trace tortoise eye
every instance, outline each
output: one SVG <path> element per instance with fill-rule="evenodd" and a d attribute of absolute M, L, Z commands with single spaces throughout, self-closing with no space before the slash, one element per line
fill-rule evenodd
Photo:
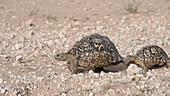
<path fill-rule="evenodd" d="M 59 57 L 61 55 L 58 54 L 55 56 Z"/>

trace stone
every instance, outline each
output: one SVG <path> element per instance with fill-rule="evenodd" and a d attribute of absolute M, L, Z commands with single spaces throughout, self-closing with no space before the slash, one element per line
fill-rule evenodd
<path fill-rule="evenodd" d="M 142 68 L 141 68 L 136 65 L 132 64 L 128 66 L 130 67 L 127 68 L 127 72 L 129 75 L 133 75 L 137 74 L 142 73 Z"/>

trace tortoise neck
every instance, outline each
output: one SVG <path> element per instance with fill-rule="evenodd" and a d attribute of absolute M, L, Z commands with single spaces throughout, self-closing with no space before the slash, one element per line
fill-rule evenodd
<path fill-rule="evenodd" d="M 66 53 L 66 58 L 67 60 L 71 60 L 75 57 L 74 56 L 68 53 Z"/>

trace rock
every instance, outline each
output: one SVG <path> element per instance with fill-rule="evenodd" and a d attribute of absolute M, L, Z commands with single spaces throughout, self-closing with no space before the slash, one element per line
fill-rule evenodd
<path fill-rule="evenodd" d="M 101 70 L 100 76 L 104 76 L 106 73 L 102 71 Z"/>
<path fill-rule="evenodd" d="M 18 44 L 17 44 L 14 46 L 16 50 L 18 50 L 24 47 L 24 44 L 20 43 Z"/>
<path fill-rule="evenodd" d="M 135 75 L 131 75 L 131 76 L 122 77 L 125 79 L 121 80 L 125 83 L 134 82 L 131 84 L 135 84 L 140 81 L 140 78 Z"/>
<path fill-rule="evenodd" d="M 147 77 L 150 77 L 154 75 L 152 71 L 152 70 L 149 70 L 147 73 Z M 153 70 L 153 71 L 154 71 L 155 70 Z"/>
<path fill-rule="evenodd" d="M 24 60 L 23 59 L 21 55 L 17 55 L 19 56 L 16 56 L 16 62 L 20 63 Z"/>
<path fill-rule="evenodd" d="M 53 40 L 50 40 L 46 42 L 47 45 L 51 47 L 52 46 L 55 44 Z"/>
<path fill-rule="evenodd" d="M 61 96 L 68 96 L 64 93 L 62 93 Z"/>
<path fill-rule="evenodd" d="M 90 92 L 88 96 L 94 96 L 94 93 Z"/>
<path fill-rule="evenodd" d="M 44 78 L 44 76 L 37 76 L 37 81 L 38 81 L 42 82 Z"/>
<path fill-rule="evenodd" d="M 81 73 L 76 74 L 80 77 L 84 77 L 84 75 L 85 74 Z"/>
<path fill-rule="evenodd" d="M 110 90 L 107 91 L 105 95 L 108 96 L 114 96 L 116 94 L 115 90 L 110 89 Z"/>
<path fill-rule="evenodd" d="M 170 72 L 165 72 L 164 75 L 165 76 L 170 78 Z"/>
<path fill-rule="evenodd" d="M 2 43 L 4 48 L 8 47 L 9 45 L 9 43 L 4 41 Z"/>
<path fill-rule="evenodd" d="M 95 73 L 91 70 L 89 70 L 88 74 L 90 75 Z"/>
<path fill-rule="evenodd" d="M 130 67 L 127 68 L 127 72 L 130 76 L 131 75 L 142 73 L 142 68 L 141 68 L 136 65 L 132 64 L 128 66 Z"/>
<path fill-rule="evenodd" d="M 166 96 L 170 96 L 170 88 L 168 91 L 167 89 Z"/>
<path fill-rule="evenodd" d="M 9 56 L 5 55 L 0 55 L 1 58 L 7 58 Z"/>
<path fill-rule="evenodd" d="M 0 78 L 0 84 L 3 83 L 3 78 Z"/>
<path fill-rule="evenodd" d="M 1 92 L 0 96 L 2 94 L 4 94 L 8 91 L 4 88 L 0 87 L 0 94 Z"/>

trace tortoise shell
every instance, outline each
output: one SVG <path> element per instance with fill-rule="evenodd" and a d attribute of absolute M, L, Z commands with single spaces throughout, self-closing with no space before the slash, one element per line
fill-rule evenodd
<path fill-rule="evenodd" d="M 106 66 L 110 64 L 116 64 L 117 62 L 121 62 L 123 59 L 116 48 L 114 44 L 109 38 L 105 36 L 101 36 L 100 34 L 96 33 L 94 34 L 93 34 L 89 36 L 84 37 L 79 41 L 76 42 L 72 49 L 70 49 L 68 53 L 72 54 L 79 60 L 81 61 L 79 62 L 84 62 L 82 65 L 82 63 L 79 65 L 84 66 L 98 66 L 98 65 L 100 66 L 104 65 Z M 91 64 L 96 64 L 94 65 L 89 65 Z"/>
<path fill-rule="evenodd" d="M 168 68 L 167 62 L 168 64 L 169 60 L 168 56 L 164 50 L 160 47 L 156 45 L 150 45 L 143 47 L 137 51 L 137 53 L 133 56 L 129 56 L 129 57 L 132 61 L 132 62 L 136 64 L 144 69 L 144 72 L 148 71 L 148 69 L 162 66 L 166 65 Z"/>

